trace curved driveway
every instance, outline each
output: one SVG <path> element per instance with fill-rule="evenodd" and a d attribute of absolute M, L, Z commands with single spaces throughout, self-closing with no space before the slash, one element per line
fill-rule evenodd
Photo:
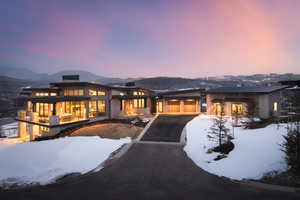
<path fill-rule="evenodd" d="M 164 200 L 168 199 L 175 200 L 189 199 L 206 200 L 215 199 L 230 200 L 235 199 L 252 200 L 266 199 L 275 200 L 300 199 L 299 194 L 293 193 L 288 193 L 259 189 L 233 182 L 227 179 L 210 174 L 199 168 L 188 158 L 183 150 L 181 145 L 171 144 L 147 143 L 134 143 L 128 151 L 123 156 L 109 164 L 105 168 L 98 172 L 86 176 L 82 176 L 62 183 L 25 189 L 0 192 L 0 199 L 11 199 L 15 200 L 20 199 L 41 199 L 45 200 L 52 199 L 70 199 L 74 200 L 81 199 L 85 200 L 92 199 L 113 199 L 117 200 L 134 199 L 140 200 L 145 199 L 160 199 Z"/>

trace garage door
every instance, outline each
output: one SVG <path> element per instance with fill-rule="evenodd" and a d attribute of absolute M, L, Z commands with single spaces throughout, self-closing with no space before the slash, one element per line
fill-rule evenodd
<path fill-rule="evenodd" d="M 170 100 L 167 102 L 168 108 L 168 112 L 180 112 L 180 101 L 178 100 Z"/>
<path fill-rule="evenodd" d="M 184 112 L 196 112 L 196 100 L 185 100 L 184 103 Z"/>

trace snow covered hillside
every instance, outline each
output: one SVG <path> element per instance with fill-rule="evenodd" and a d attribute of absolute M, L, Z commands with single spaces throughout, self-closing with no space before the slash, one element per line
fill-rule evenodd
<path fill-rule="evenodd" d="M 282 136 L 286 134 L 286 130 L 284 125 L 279 126 L 274 124 L 270 125 L 265 128 L 257 129 L 251 129 L 235 128 L 235 139 L 232 141 L 235 146 L 234 150 L 229 153 L 228 157 L 215 162 L 214 159 L 219 153 L 214 153 L 208 154 L 206 153 L 209 148 L 216 146 L 217 145 L 208 139 L 207 134 L 214 120 L 208 116 L 198 116 L 186 125 L 187 133 L 187 144 L 184 149 L 190 158 L 201 168 L 209 172 L 217 175 L 239 180 L 244 179 L 260 179 L 266 173 L 275 170 L 282 171 L 288 169 L 284 159 L 284 154 L 280 149 L 279 143 L 282 144 L 283 140 Z M 228 124 L 228 128 L 232 127 Z"/>
<path fill-rule="evenodd" d="M 129 143 L 130 139 L 127 138 L 118 140 L 104 139 L 96 136 L 94 137 L 70 137 L 44 141 L 38 142 L 29 142 L 21 143 L 14 139 L 0 139 L 0 186 L 7 187 L 15 184 L 19 185 L 32 183 L 47 184 L 54 181 L 59 177 L 69 173 L 86 173 L 94 169 L 107 159 L 111 153 L 119 148 L 125 143 Z"/>

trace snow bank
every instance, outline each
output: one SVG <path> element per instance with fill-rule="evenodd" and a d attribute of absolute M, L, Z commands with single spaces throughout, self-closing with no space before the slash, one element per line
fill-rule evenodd
<path fill-rule="evenodd" d="M 105 139 L 96 136 L 94 137 L 73 137 L 63 138 L 38 142 L 34 142 L 18 143 L 11 139 L 4 139 L 0 140 L 0 186 L 6 187 L 17 183 L 17 185 L 34 183 L 47 184 L 54 181 L 58 177 L 62 176 L 69 173 L 86 173 L 94 169 L 109 157 L 110 153 L 116 150 L 125 143 L 131 142 L 129 138 L 117 140 Z"/>
<path fill-rule="evenodd" d="M 232 141 L 235 146 L 234 150 L 230 152 L 227 158 L 217 161 L 212 160 L 219 154 L 215 153 L 208 154 L 206 153 L 209 148 L 215 146 L 216 144 L 208 140 L 207 134 L 213 122 L 212 118 L 205 116 L 198 116 L 186 125 L 187 133 L 187 144 L 184 149 L 192 160 L 200 167 L 209 172 L 217 175 L 239 180 L 244 179 L 260 179 L 266 173 L 275 170 L 282 171 L 288 169 L 284 159 L 284 154 L 280 149 L 280 145 L 284 140 L 282 136 L 286 134 L 286 130 L 284 125 L 279 126 L 274 124 L 270 125 L 265 128 L 248 130 L 241 128 L 235 128 L 235 139 Z M 230 124 L 228 124 L 227 128 L 231 128 Z"/>

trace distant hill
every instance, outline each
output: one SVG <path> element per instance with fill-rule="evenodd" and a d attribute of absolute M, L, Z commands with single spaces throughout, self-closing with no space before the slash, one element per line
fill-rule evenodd
<path fill-rule="evenodd" d="M 221 85 L 217 83 L 212 81 L 208 81 L 201 79 L 194 79 L 175 77 L 154 77 L 152 78 L 145 78 L 138 80 L 134 81 L 136 86 L 154 90 L 172 90 L 176 89 L 193 88 L 198 88 L 215 87 Z"/>
<path fill-rule="evenodd" d="M 25 80 L 43 80 L 47 79 L 48 75 L 48 74 L 37 73 L 25 68 L 10 67 L 4 66 L 0 66 L 0 76 L 12 77 L 13 78 Z"/>
<path fill-rule="evenodd" d="M 5 76 L 0 76 L 0 96 L 1 98 L 14 97 L 21 91 L 22 87 L 38 85 L 38 83 L 31 81 L 18 79 Z"/>
<path fill-rule="evenodd" d="M 81 70 L 66 70 L 58 72 L 53 74 L 39 73 L 33 71 L 25 68 L 18 68 L 14 67 L 0 66 L 0 76 L 4 76 L 18 79 L 36 81 L 42 81 L 45 83 L 61 81 L 62 79 L 62 75 L 65 75 L 76 74 L 80 75 L 80 80 L 82 81 L 86 81 L 90 82 L 93 81 L 98 82 L 103 84 L 114 83 L 121 83 L 125 81 L 124 79 L 101 76 L 92 73 L 87 71 Z"/>

